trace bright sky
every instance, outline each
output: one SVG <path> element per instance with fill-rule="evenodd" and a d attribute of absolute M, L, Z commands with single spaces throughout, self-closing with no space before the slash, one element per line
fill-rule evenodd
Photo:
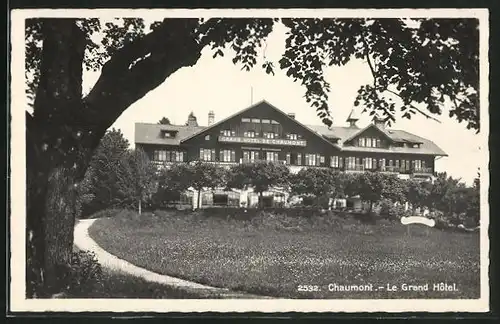
<path fill-rule="evenodd" d="M 249 72 L 243 71 L 231 62 L 231 53 L 227 53 L 224 57 L 212 58 L 212 53 L 206 50 L 195 66 L 178 70 L 162 84 L 126 110 L 112 126 L 121 130 L 133 146 L 134 140 L 134 122 L 157 123 L 163 116 L 168 117 L 173 124 L 184 124 L 190 111 L 194 112 L 199 124 L 206 125 L 209 110 L 213 110 L 217 121 L 251 105 L 251 91 L 253 87 L 253 104 L 264 99 L 283 111 L 295 113 L 297 120 L 305 124 L 321 124 L 320 119 L 316 115 L 315 110 L 306 103 L 303 97 L 305 90 L 299 83 L 295 83 L 280 70 L 275 68 L 276 76 L 267 75 L 261 67 L 262 61 L 257 63 L 256 68 Z M 454 177 L 460 177 L 470 185 L 476 175 L 480 162 L 480 137 L 471 130 L 467 130 L 464 123 L 460 124 L 445 114 L 439 117 L 441 124 L 416 114 L 411 120 L 399 119 L 391 128 L 405 130 L 433 141 L 450 156 L 440 158 L 436 162 L 436 171 L 446 171 Z M 367 63 L 360 60 L 355 60 L 342 67 L 330 67 L 325 72 L 326 80 L 330 83 L 332 91 L 330 95 L 329 103 L 334 119 L 334 125 L 343 126 L 348 125 L 345 121 L 351 109 L 358 89 L 363 84 L 371 83 L 372 79 Z M 268 39 L 265 54 L 267 59 L 275 62 L 275 67 L 283 52 L 285 26 L 278 25 Z M 84 92 L 88 92 L 100 74 L 87 72 L 84 75 Z M 362 114 L 358 124 L 362 127 L 370 122 L 369 114 Z"/>

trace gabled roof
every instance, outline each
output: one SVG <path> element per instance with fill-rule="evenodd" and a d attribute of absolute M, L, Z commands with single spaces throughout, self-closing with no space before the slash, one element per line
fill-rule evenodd
<path fill-rule="evenodd" d="M 255 104 L 248 107 L 234 114 L 230 115 L 230 116 L 215 123 L 210 126 L 203 129 L 187 137 L 180 142 L 183 143 L 194 137 L 206 132 L 219 125 L 252 109 L 260 105 L 264 104 L 278 112 L 285 118 L 289 120 L 312 133 L 325 142 L 329 145 L 333 146 L 340 149 L 338 145 L 329 141 L 325 138 L 323 136 L 319 135 L 312 129 L 293 118 L 265 100 L 261 100 Z"/>
<path fill-rule="evenodd" d="M 316 135 L 322 140 L 342 151 L 375 152 L 389 152 L 413 154 L 426 154 L 440 156 L 447 156 L 447 154 L 434 143 L 427 139 L 405 131 L 378 127 L 377 125 L 371 124 L 362 129 L 351 127 L 342 127 L 336 126 L 328 127 L 325 125 L 304 125 L 269 103 L 263 100 L 220 121 L 210 126 L 161 125 L 163 124 L 135 123 L 135 143 L 140 144 L 156 144 L 177 146 L 189 139 L 206 131 L 259 105 L 264 104 L 280 113 L 283 117 L 290 120 Z M 371 127 L 375 127 L 392 141 L 399 142 L 419 143 L 421 147 L 417 148 L 393 147 L 389 149 L 383 148 L 375 148 L 348 146 L 342 145 Z M 162 131 L 177 131 L 176 137 L 171 138 L 165 138 L 161 136 Z M 338 144 L 333 143 L 327 139 L 338 139 Z"/>
<path fill-rule="evenodd" d="M 367 128 L 359 129 L 351 127 L 345 127 L 333 126 L 329 128 L 325 125 L 309 125 L 309 127 L 313 129 L 318 133 L 326 137 L 333 138 L 338 138 L 342 151 L 374 152 L 393 152 L 413 154 L 427 154 L 439 156 L 447 156 L 447 154 L 433 142 L 429 140 L 408 132 L 402 130 L 377 128 L 389 137 L 395 142 L 402 142 L 417 143 L 421 144 L 419 148 L 414 148 L 394 147 L 390 149 L 382 148 L 357 147 L 351 146 L 344 146 L 343 144 L 365 130 Z"/>
<path fill-rule="evenodd" d="M 195 127 L 191 126 L 177 125 L 172 125 L 141 123 L 135 123 L 135 143 L 142 144 L 153 144 L 176 145 L 180 144 L 181 140 L 193 134 L 198 132 L 206 127 L 200 126 Z M 162 137 L 162 131 L 173 131 L 177 132 L 176 136 L 172 138 L 166 138 Z"/>
<path fill-rule="evenodd" d="M 350 141 L 361 134 L 367 130 L 371 128 L 374 128 L 384 135 L 385 137 L 391 141 L 393 141 L 393 139 L 387 134 L 385 130 L 374 124 L 369 124 L 369 125 L 362 129 L 359 129 L 358 132 L 355 133 L 348 138 L 343 141 L 344 143 Z"/>

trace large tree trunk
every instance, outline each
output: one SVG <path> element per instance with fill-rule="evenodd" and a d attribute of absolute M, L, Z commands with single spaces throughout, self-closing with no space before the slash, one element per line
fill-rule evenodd
<path fill-rule="evenodd" d="M 35 99 L 33 116 L 27 114 L 27 180 L 26 275 L 27 297 L 49 297 L 64 290 L 72 252 L 76 186 L 86 170 L 91 154 L 106 131 L 126 108 L 163 82 L 168 76 L 182 67 L 194 65 L 200 56 L 202 47 L 196 42 L 193 31 L 197 23 L 197 19 L 166 19 L 160 27 L 150 34 L 124 46 L 104 65 L 100 78 L 87 97 L 82 99 L 82 65 L 86 43 L 85 35 L 77 26 L 73 19 L 43 19 L 43 48 L 40 69 L 40 79 Z"/>
<path fill-rule="evenodd" d="M 75 144 L 74 136 L 76 131 L 73 117 L 68 118 L 71 109 L 82 107 L 81 92 L 82 62 L 85 46 L 85 38 L 83 32 L 69 19 L 46 20 L 43 25 L 44 41 L 40 70 L 41 74 L 34 107 L 34 117 L 27 115 L 27 248 L 27 297 L 48 297 L 64 289 L 66 277 L 72 251 L 74 219 L 75 215 L 75 177 L 77 173 L 77 152 L 81 152 L 81 146 Z"/>

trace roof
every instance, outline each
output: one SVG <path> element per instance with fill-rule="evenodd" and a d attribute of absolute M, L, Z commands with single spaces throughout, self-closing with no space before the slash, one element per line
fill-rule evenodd
<path fill-rule="evenodd" d="M 170 125 L 147 123 L 135 123 L 135 143 L 142 144 L 152 144 L 175 145 L 180 145 L 181 140 L 188 137 L 207 127 L 201 126 Z M 172 138 L 165 138 L 161 136 L 161 131 L 177 131 L 176 137 Z"/>
<path fill-rule="evenodd" d="M 181 142 L 185 142 L 191 138 L 211 129 L 223 123 L 228 120 L 237 116 L 251 109 L 260 105 L 265 104 L 269 107 L 280 113 L 284 117 L 304 128 L 314 134 L 318 134 L 314 130 L 309 128 L 308 126 L 301 123 L 294 118 L 279 109 L 265 100 L 260 101 L 230 116 L 203 129 L 202 129 L 195 133 L 181 140 Z M 320 135 L 319 138 L 324 141 L 329 145 L 339 148 L 338 145 L 329 141 Z"/>
<path fill-rule="evenodd" d="M 326 137 L 339 139 L 339 144 L 343 144 L 344 142 L 353 138 L 368 128 L 373 126 L 385 134 L 391 139 L 396 142 L 404 142 L 417 143 L 421 144 L 419 148 L 414 148 L 394 147 L 389 149 L 379 148 L 358 147 L 348 146 L 343 146 L 340 148 L 344 151 L 373 152 L 393 152 L 413 154 L 430 154 L 434 155 L 447 156 L 447 154 L 432 141 L 408 132 L 403 130 L 391 129 L 377 127 L 376 125 L 370 124 L 370 125 L 362 129 L 351 127 L 341 127 L 333 126 L 329 128 L 325 125 L 309 125 L 308 127 L 315 130 L 318 133 Z"/>
<path fill-rule="evenodd" d="M 304 125 L 279 109 L 265 101 L 261 101 L 209 126 L 199 126 L 169 125 L 146 123 L 135 123 L 135 143 L 144 144 L 179 145 L 191 138 L 204 132 L 258 105 L 265 103 L 269 106 L 282 114 L 283 118 L 287 118 L 303 127 L 307 130 L 318 135 L 318 137 L 327 142 L 331 145 L 343 151 L 372 152 L 388 152 L 412 154 L 426 154 L 440 156 L 447 156 L 447 154 L 434 143 L 432 141 L 408 132 L 401 130 L 382 128 L 375 125 L 371 124 L 364 128 L 334 126 L 330 127 L 323 125 Z M 404 142 L 417 143 L 421 144 L 419 148 L 393 147 L 389 149 L 365 147 L 343 146 L 346 141 L 351 139 L 360 134 L 370 127 L 375 127 L 393 141 L 398 142 Z M 161 130 L 170 131 L 177 131 L 177 135 L 173 138 L 165 138 L 161 136 Z M 331 142 L 327 139 L 338 139 L 337 144 Z"/>

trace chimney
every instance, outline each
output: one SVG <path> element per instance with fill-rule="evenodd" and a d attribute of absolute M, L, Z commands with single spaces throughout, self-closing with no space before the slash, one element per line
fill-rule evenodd
<path fill-rule="evenodd" d="M 210 125 L 214 124 L 215 116 L 214 112 L 211 110 L 210 112 L 209 110 L 208 117 L 208 126 L 212 126 Z"/>
<path fill-rule="evenodd" d="M 287 114 L 290 118 L 295 119 L 295 113 L 289 113 Z"/>
<path fill-rule="evenodd" d="M 376 114 L 373 120 L 373 124 L 380 128 L 385 129 L 385 120 L 377 115 Z"/>
<path fill-rule="evenodd" d="M 188 117 L 188 119 L 186 123 L 186 126 L 192 127 L 196 127 L 198 126 L 197 119 L 193 112 L 191 112 Z"/>
<path fill-rule="evenodd" d="M 354 108 L 353 108 L 350 113 L 346 121 L 349 122 L 350 127 L 354 128 L 358 128 L 358 125 L 357 127 L 356 123 L 359 119 L 356 112 Z"/>

